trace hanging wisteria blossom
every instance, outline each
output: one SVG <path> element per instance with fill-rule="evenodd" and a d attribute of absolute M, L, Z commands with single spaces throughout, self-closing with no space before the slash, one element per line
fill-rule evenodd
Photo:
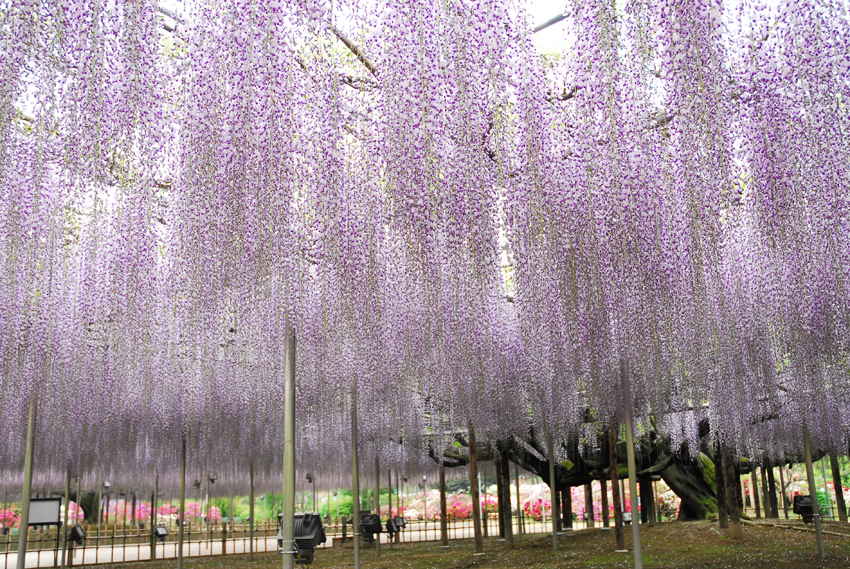
<path fill-rule="evenodd" d="M 561 49 L 542 53 L 533 45 L 529 13 L 523 3 L 456 0 L 217 0 L 174 3 L 68 0 L 43 3 L 12 1 L 0 7 L 0 426 L 0 480 L 19 488 L 28 410 L 37 406 L 36 483 L 55 484 L 70 470 L 92 481 L 110 477 L 136 489 L 174 483 L 181 438 L 189 438 L 189 470 L 217 469 L 230 484 L 254 466 L 259 484 L 278 485 L 282 452 L 283 383 L 287 329 L 297 334 L 298 466 L 341 482 L 351 458 L 350 412 L 356 396 L 362 451 L 391 469 L 423 464 L 447 434 L 473 427 L 481 440 L 503 440 L 537 430 L 563 440 L 582 433 L 589 416 L 607 426 L 624 422 L 621 370 L 631 373 L 636 421 L 652 420 L 675 441 L 697 440 L 697 423 L 707 418 L 716 437 L 743 454 L 799 452 L 804 429 L 822 449 L 847 449 L 850 415 L 850 18 L 841 0 L 695 2 L 571 0 L 562 6 Z"/>

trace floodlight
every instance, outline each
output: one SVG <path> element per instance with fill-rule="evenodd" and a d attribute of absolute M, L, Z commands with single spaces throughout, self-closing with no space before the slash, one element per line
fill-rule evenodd
<path fill-rule="evenodd" d="M 313 474 L 308 472 L 306 476 L 306 480 L 311 483 L 313 482 Z"/>
<path fill-rule="evenodd" d="M 326 542 L 326 536 L 320 516 L 314 513 L 294 514 L 294 530 L 295 562 L 301 565 L 311 565 L 314 559 L 315 549 L 319 544 Z M 278 549 L 279 553 L 293 553 L 283 551 L 283 544 L 282 527 L 277 534 Z M 278 514 L 278 519 L 280 525 L 282 521 L 282 514 Z"/>
<path fill-rule="evenodd" d="M 382 533 L 382 526 L 380 516 L 379 514 L 373 514 L 367 512 L 361 513 L 360 520 L 361 533 L 364 537 L 364 538 L 368 543 L 372 543 L 375 539 L 375 535 Z"/>
<path fill-rule="evenodd" d="M 109 489 L 111 486 L 111 484 L 109 480 L 105 480 L 103 483 L 103 487 L 107 489 Z"/>
<path fill-rule="evenodd" d="M 82 545 L 86 537 L 86 533 L 78 523 L 71 528 L 70 533 L 68 539 L 74 542 L 78 545 Z"/>
<path fill-rule="evenodd" d="M 164 542 L 166 536 L 169 535 L 168 529 L 162 525 L 158 525 L 154 530 L 154 535 L 159 541 Z"/>
<path fill-rule="evenodd" d="M 811 522 L 816 512 L 812 501 L 811 496 L 802 495 L 798 495 L 793 497 L 793 512 L 802 516 L 804 523 L 807 524 Z"/>
<path fill-rule="evenodd" d="M 395 534 L 400 532 L 406 527 L 407 521 L 404 517 L 397 516 L 389 519 L 386 523 L 386 528 L 391 540 L 392 540 Z"/>

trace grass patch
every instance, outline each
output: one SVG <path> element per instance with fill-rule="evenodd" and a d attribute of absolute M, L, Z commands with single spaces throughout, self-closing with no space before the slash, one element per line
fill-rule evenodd
<path fill-rule="evenodd" d="M 823 569 L 850 568 L 850 538 L 825 535 L 827 561 L 817 561 L 814 534 L 777 528 L 745 526 L 742 541 L 733 541 L 712 522 L 693 522 L 688 523 L 668 523 L 641 529 L 645 568 L 650 569 L 662 568 L 679 569 Z M 518 538 L 514 549 L 508 549 L 494 538 L 485 540 L 485 555 L 475 557 L 472 540 L 451 541 L 451 547 L 443 549 L 435 542 L 402 544 L 391 547 L 383 545 L 381 558 L 377 560 L 374 548 L 363 548 L 361 560 L 363 568 L 376 569 L 511 569 L 522 568 L 545 569 L 624 569 L 632 567 L 632 553 L 615 553 L 613 532 L 603 532 L 597 529 L 570 533 L 559 539 L 559 552 L 552 552 L 550 539 L 537 535 Z M 281 567 L 281 557 L 275 554 L 256 554 L 254 563 L 249 563 L 246 555 L 185 559 L 186 569 L 275 568 Z M 314 569 L 353 567 L 353 550 L 348 548 L 317 550 Z M 143 563 L 145 569 L 170 569 L 176 566 L 176 560 Z M 631 531 L 626 532 L 627 548 L 631 549 Z"/>

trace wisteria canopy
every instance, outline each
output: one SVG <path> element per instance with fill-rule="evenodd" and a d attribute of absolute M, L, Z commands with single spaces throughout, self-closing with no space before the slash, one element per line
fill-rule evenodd
<path fill-rule="evenodd" d="M 637 429 L 650 420 L 676 441 L 697 439 L 697 423 L 708 417 L 713 435 L 741 454 L 798 452 L 806 428 L 819 448 L 847 450 L 850 413 L 850 19 L 846 0 L 573 0 L 563 6 L 562 48 L 543 54 L 531 42 L 534 23 L 523 3 L 487 0 L 200 0 L 162 7 L 152 0 L 1 0 L 0 16 L 0 479 L 20 489 L 28 410 L 33 396 L 38 402 L 35 483 L 62 480 L 68 470 L 94 478 L 112 475 L 140 488 L 177 471 L 181 436 L 189 436 L 189 470 L 215 468 L 231 480 L 249 467 L 279 481 L 282 446 L 284 352 L 288 325 L 297 336 L 297 452 L 299 469 L 342 474 L 351 462 L 351 396 L 357 397 L 361 454 L 391 468 L 428 461 L 424 448 L 469 425 L 489 441 L 537 430 L 560 440 L 588 429 L 587 416 L 606 425 L 624 422 L 621 374 L 629 370 Z"/>

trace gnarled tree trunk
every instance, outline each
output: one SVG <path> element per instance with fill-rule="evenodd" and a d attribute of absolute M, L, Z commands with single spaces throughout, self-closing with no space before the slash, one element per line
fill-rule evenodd
<path fill-rule="evenodd" d="M 686 465 L 681 461 L 674 461 L 660 473 L 665 482 L 681 500 L 681 505 L 678 517 L 679 521 L 703 520 L 717 513 L 717 500 L 715 492 L 714 464 L 706 455 L 700 453 L 699 458 Z"/>

